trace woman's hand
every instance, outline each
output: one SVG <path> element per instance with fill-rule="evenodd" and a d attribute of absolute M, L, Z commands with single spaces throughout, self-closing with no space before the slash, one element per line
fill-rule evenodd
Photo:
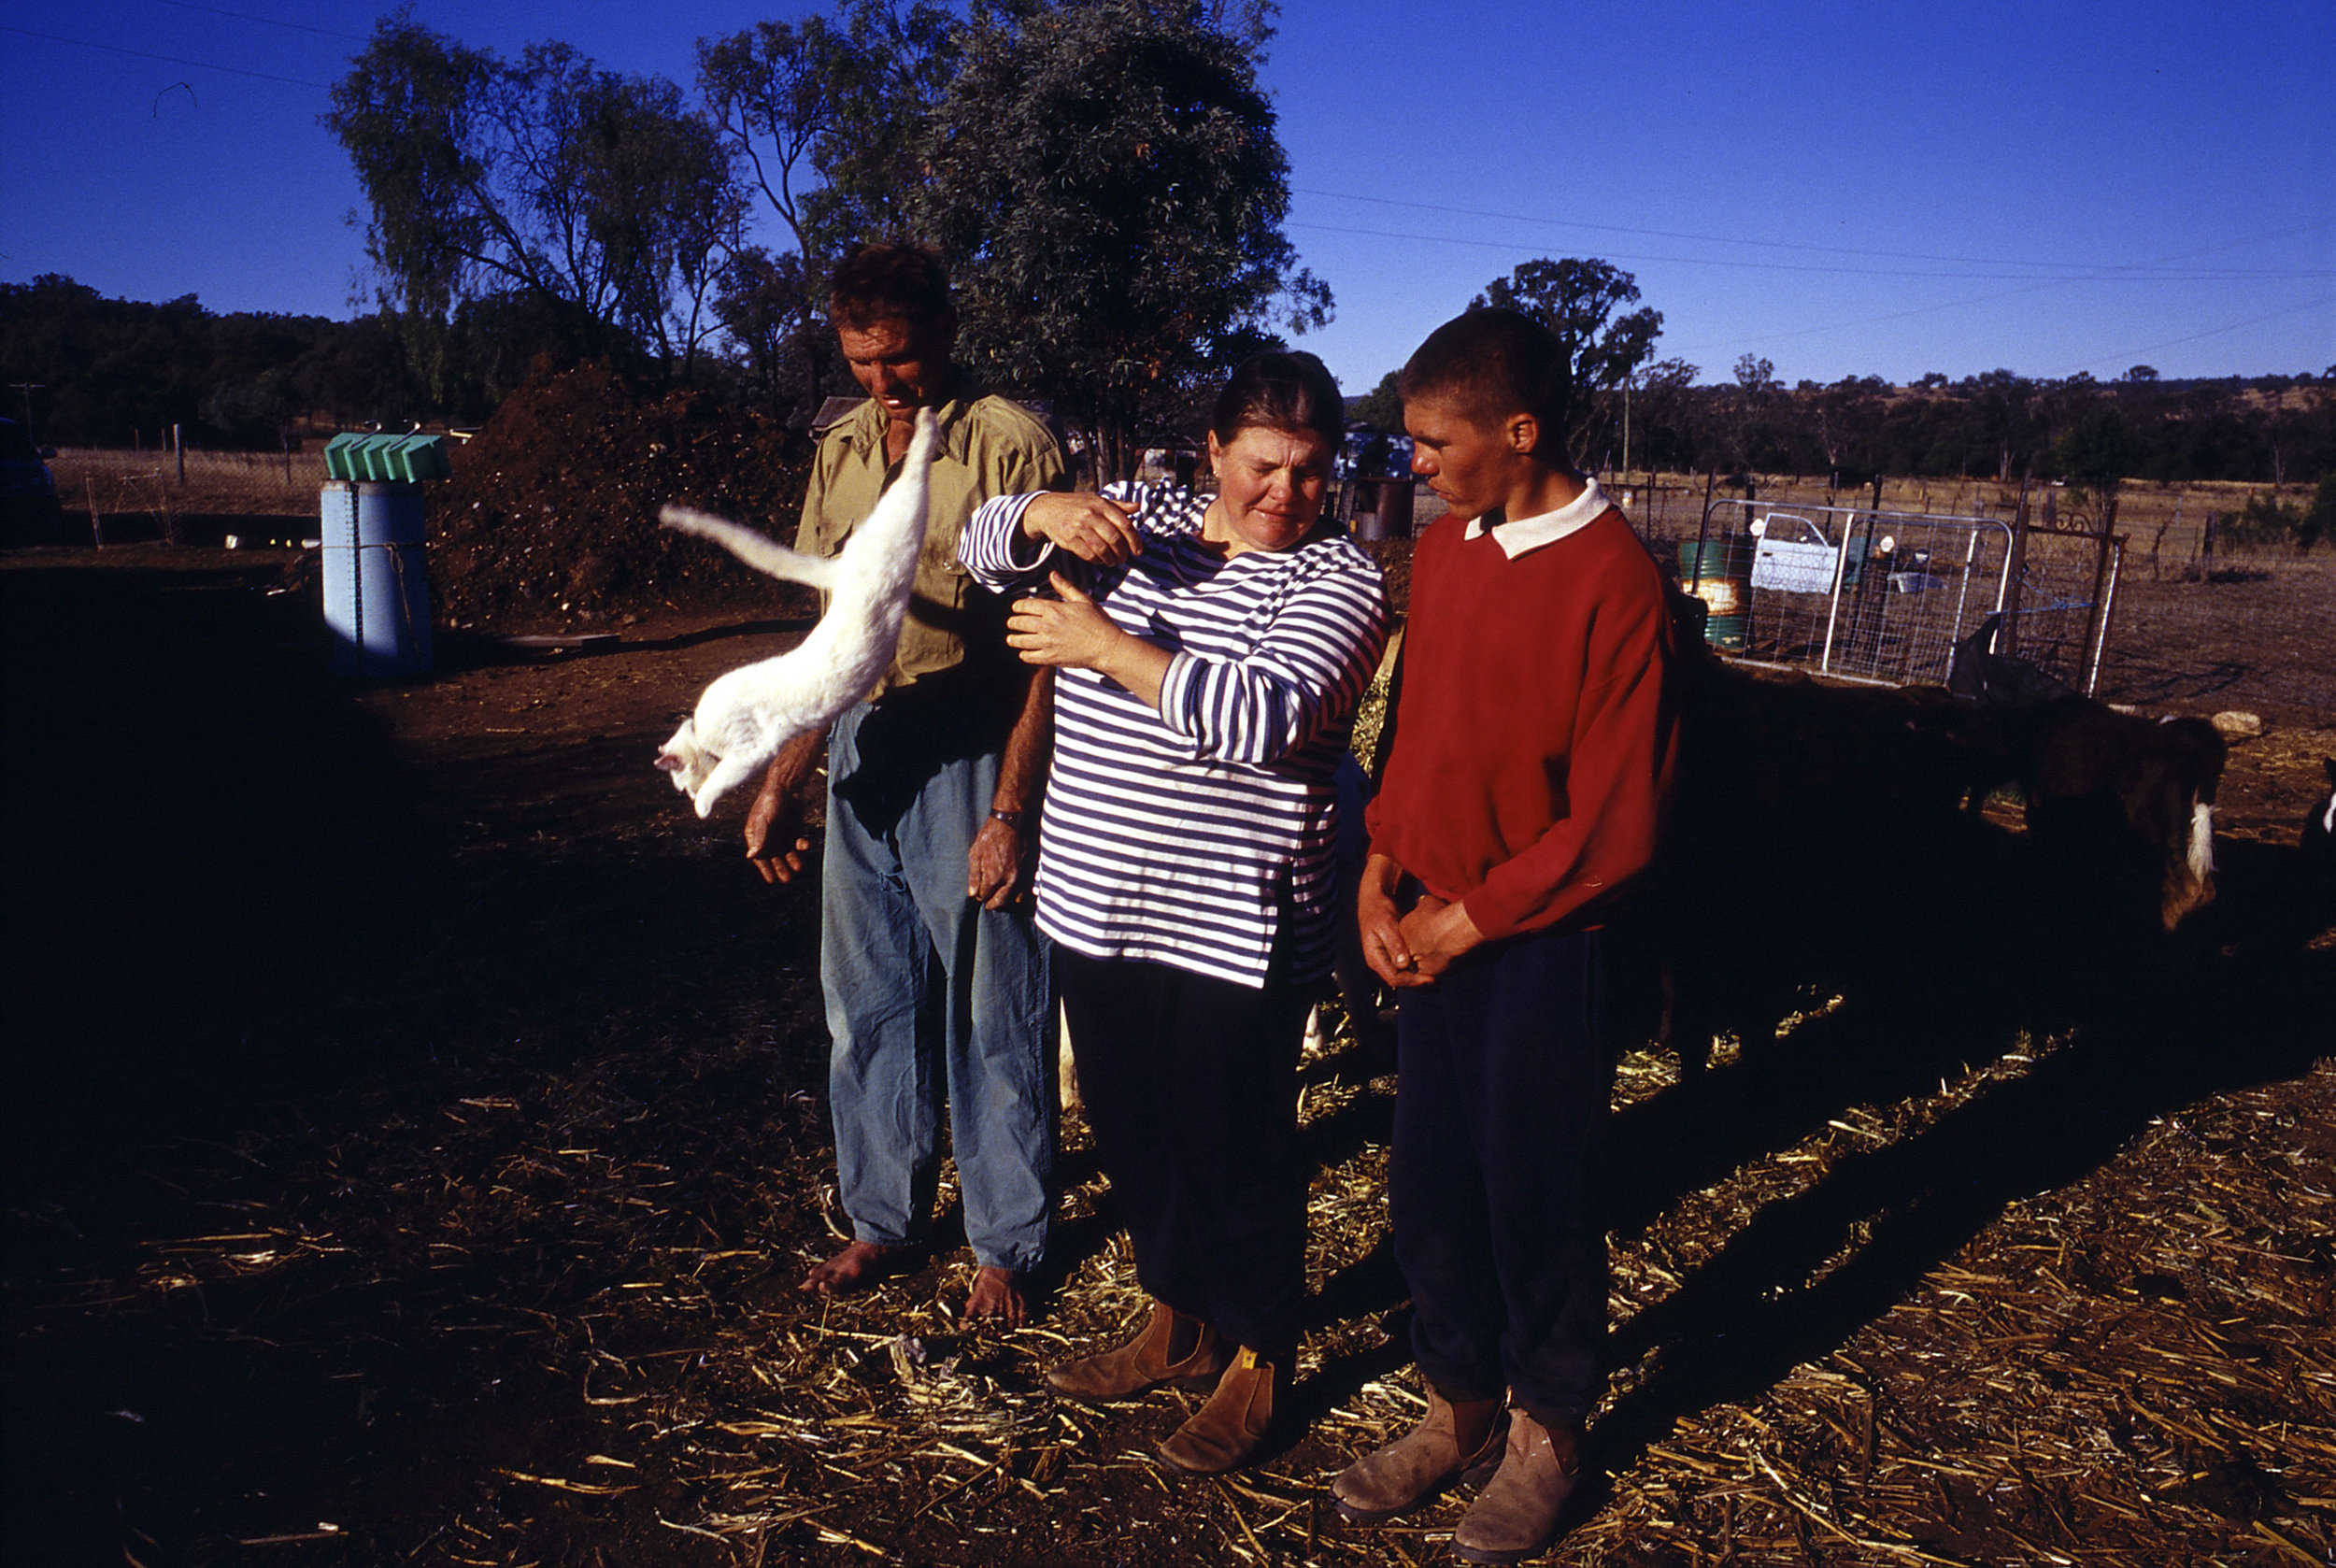
<path fill-rule="evenodd" d="M 1103 670 L 1118 642 L 1132 639 L 1086 594 L 1058 571 L 1049 579 L 1060 599 L 1024 598 L 1014 603 L 1008 623 L 1007 643 L 1030 664 Z"/>
<path fill-rule="evenodd" d="M 1029 538 L 1048 540 L 1090 564 L 1116 567 L 1142 551 L 1141 538 L 1132 520 L 1132 506 L 1094 494 L 1049 492 L 1034 497 L 1021 515 L 1021 529 Z"/>
<path fill-rule="evenodd" d="M 1049 579 L 1060 599 L 1025 598 L 1015 603 L 1008 621 L 1006 642 L 1025 663 L 1039 665 L 1089 669 L 1112 678 L 1147 704 L 1157 706 L 1162 683 L 1173 659 L 1168 651 L 1121 630 L 1090 597 L 1058 571 Z"/>

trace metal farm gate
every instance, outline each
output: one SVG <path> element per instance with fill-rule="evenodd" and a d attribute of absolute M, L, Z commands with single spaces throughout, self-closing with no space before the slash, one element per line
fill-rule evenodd
<path fill-rule="evenodd" d="M 1722 650 L 1745 662 L 1807 668 L 1837 678 L 1889 684 L 1944 684 L 1955 645 L 1997 612 L 2006 619 L 1994 651 L 2017 656 L 2089 695 L 2097 684 L 2114 607 L 2124 542 L 2118 535 L 2043 530 L 1996 519 L 1772 501 L 1714 499 L 1695 533 L 1677 539 L 1679 581 L 1710 607 L 1709 639 Z"/>

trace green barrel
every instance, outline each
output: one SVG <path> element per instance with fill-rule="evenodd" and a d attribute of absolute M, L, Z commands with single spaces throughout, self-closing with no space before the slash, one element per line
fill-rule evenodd
<path fill-rule="evenodd" d="M 1731 533 L 1702 541 L 1682 540 L 1678 547 L 1681 589 L 1703 601 L 1707 608 L 1706 641 L 1715 647 L 1732 651 L 1744 651 L 1747 642 L 1751 606 L 1749 549 Z"/>

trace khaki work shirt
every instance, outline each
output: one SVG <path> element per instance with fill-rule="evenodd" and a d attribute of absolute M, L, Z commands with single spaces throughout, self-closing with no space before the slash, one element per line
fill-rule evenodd
<path fill-rule="evenodd" d="M 929 475 L 929 522 L 894 662 L 870 697 L 876 697 L 967 661 L 971 638 L 975 658 L 995 658 L 1003 649 L 1001 607 L 958 562 L 959 535 L 976 508 L 992 496 L 1071 488 L 1067 463 L 1056 440 L 1035 415 L 1007 398 L 981 393 L 960 379 L 937 412 L 941 441 Z M 871 398 L 830 429 L 818 449 L 794 547 L 807 555 L 835 556 L 900 469 L 886 459 L 887 412 Z"/>

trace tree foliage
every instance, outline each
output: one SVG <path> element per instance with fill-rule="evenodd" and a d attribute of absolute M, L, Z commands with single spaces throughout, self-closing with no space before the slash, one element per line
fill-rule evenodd
<path fill-rule="evenodd" d="M 2115 406 L 2101 404 L 2087 411 L 2069 427 L 2056 444 L 2053 454 L 2057 467 L 2072 483 L 2096 493 L 2110 494 L 2137 468 L 2142 451 L 2129 420 Z"/>
<path fill-rule="evenodd" d="M 760 402 L 776 417 L 808 416 L 844 375 L 823 316 L 823 284 L 846 248 L 855 239 L 908 232 L 904 198 L 921 179 L 919 150 L 928 133 L 930 112 L 955 69 L 958 57 L 955 18 L 926 0 L 846 0 L 833 21 L 816 14 L 797 23 L 771 21 L 698 45 L 699 82 L 710 116 L 771 213 L 785 227 L 791 248 L 740 247 L 722 279 L 717 308 Z"/>
<path fill-rule="evenodd" d="M 962 64 L 933 112 L 924 151 L 930 171 L 913 217 L 958 269 L 961 354 L 1005 388 L 1055 398 L 1064 413 L 1091 432 L 1105 478 L 1132 472 L 1137 435 L 1157 422 L 1183 423 L 1229 366 L 1270 342 L 1276 327 L 1302 331 L 1328 321 L 1331 292 L 1300 266 L 1282 228 L 1289 206 L 1288 173 L 1272 107 L 1254 81 L 1255 51 L 1266 13 L 1252 6 L 1232 19 L 1169 0 L 1082 0 L 1052 6 L 978 9 L 962 40 Z"/>
<path fill-rule="evenodd" d="M 26 284 L 0 283 L 0 370 L 7 383 L 39 383 L 31 412 L 38 439 L 62 445 L 121 446 L 153 442 L 162 429 L 177 423 L 194 445 L 276 446 L 293 419 L 359 422 L 401 420 L 421 410 L 392 324 L 374 316 L 345 322 L 312 317 L 250 313 L 215 315 L 191 295 L 158 305 L 107 298 L 68 278 L 46 274 Z M 10 416 L 22 418 L 24 406 L 11 395 Z"/>
<path fill-rule="evenodd" d="M 1494 279 L 1471 306 L 1514 309 L 1540 321 L 1556 335 L 1565 352 L 1568 369 L 1568 410 L 1564 423 L 1568 453 L 1582 455 L 1595 428 L 1614 417 L 1607 396 L 1650 359 L 1663 319 L 1650 306 L 1615 314 L 1642 297 L 1632 275 L 1601 259 L 1543 258 L 1519 264 L 1507 278 Z"/>
<path fill-rule="evenodd" d="M 1370 393 L 1358 400 L 1352 410 L 1352 418 L 1378 431 L 1400 434 L 1403 429 L 1403 405 L 1400 391 L 1401 370 L 1389 370 Z"/>
<path fill-rule="evenodd" d="M 381 301 L 407 323 L 441 396 L 448 390 L 447 329 L 462 309 L 498 295 L 517 295 L 548 315 L 580 352 L 645 353 L 685 374 L 714 323 L 705 310 L 719 261 L 736 235 L 742 201 L 720 133 L 685 105 L 672 82 L 603 70 L 565 43 L 530 45 L 516 64 L 463 44 L 399 14 L 383 20 L 332 93 L 334 107 L 323 121 L 349 153 L 370 208 L 364 235 Z"/>

